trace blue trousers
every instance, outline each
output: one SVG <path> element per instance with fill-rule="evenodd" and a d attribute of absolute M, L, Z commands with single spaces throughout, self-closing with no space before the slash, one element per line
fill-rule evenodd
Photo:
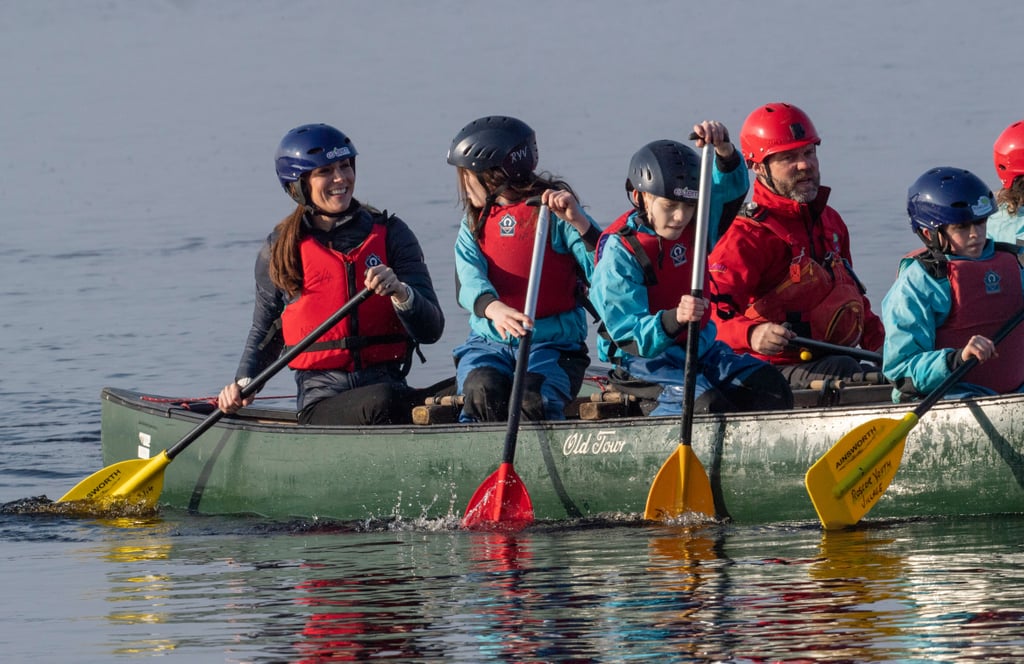
<path fill-rule="evenodd" d="M 549 341 L 531 342 L 527 370 L 529 377 L 527 384 L 528 390 L 535 389 L 541 400 L 544 419 L 563 420 L 565 406 L 575 397 L 588 364 L 586 347 L 582 344 Z M 466 379 L 473 370 L 487 369 L 508 378 L 507 389 L 502 390 L 507 401 L 515 368 L 518 345 L 507 342 L 497 342 L 472 333 L 465 343 L 455 348 L 453 353 L 456 364 L 456 379 L 459 393 L 465 394 Z M 459 416 L 462 422 L 478 422 L 478 418 L 464 412 Z"/>
<path fill-rule="evenodd" d="M 695 400 L 709 390 L 716 389 L 727 398 L 741 390 L 750 390 L 746 382 L 754 373 L 772 365 L 745 354 L 736 354 L 727 344 L 716 340 L 700 359 L 700 363 L 695 382 Z M 663 388 L 657 400 L 657 405 L 650 416 L 682 415 L 683 390 L 685 357 L 664 353 L 655 358 L 627 357 L 622 360 L 622 367 L 633 377 L 647 382 L 660 384 Z M 783 389 L 786 380 L 779 375 L 777 383 L 779 389 Z"/>

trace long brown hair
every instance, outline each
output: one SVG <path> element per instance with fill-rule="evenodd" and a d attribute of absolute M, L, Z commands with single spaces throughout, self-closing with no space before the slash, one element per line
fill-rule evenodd
<path fill-rule="evenodd" d="M 488 169 L 478 174 L 461 167 L 457 167 L 457 186 L 459 193 L 459 199 L 467 218 L 473 237 L 477 238 L 485 220 L 482 216 L 485 210 L 472 204 L 463 181 L 463 171 L 471 177 L 478 177 L 488 192 L 495 193 L 514 203 L 520 202 L 537 195 L 548 189 L 557 189 L 567 191 L 577 198 L 575 193 L 568 183 L 546 172 L 531 174 L 530 179 L 519 181 L 510 180 L 500 168 Z"/>
<path fill-rule="evenodd" d="M 303 220 L 305 213 L 305 206 L 299 205 L 290 215 L 282 220 L 275 228 L 277 236 L 271 247 L 271 253 L 269 271 L 271 279 L 276 286 L 293 298 L 300 294 L 303 283 L 303 273 L 301 256 L 299 246 L 305 234 Z"/>
<path fill-rule="evenodd" d="M 1011 187 L 1001 189 L 996 195 L 996 200 L 998 205 L 1006 204 L 1008 215 L 1015 215 L 1024 203 L 1024 177 L 1016 177 L 1013 181 Z"/>

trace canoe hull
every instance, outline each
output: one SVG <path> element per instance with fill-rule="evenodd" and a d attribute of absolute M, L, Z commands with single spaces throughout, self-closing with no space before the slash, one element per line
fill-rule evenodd
<path fill-rule="evenodd" d="M 498 467 L 505 434 L 504 424 L 356 427 L 319 427 L 227 416 L 175 458 L 166 469 L 161 504 L 205 514 L 256 514 L 272 518 L 322 518 L 336 520 L 460 518 L 473 491 Z M 903 462 L 892 485 L 874 509 L 870 517 L 946 516 L 1024 511 L 1024 430 L 1017 422 L 1024 394 L 936 404 L 908 436 Z M 678 418 L 628 418 L 593 421 L 522 422 L 514 466 L 530 494 L 537 519 L 558 520 L 584 517 L 636 517 L 642 514 L 653 477 L 679 444 Z M 903 416 L 907 406 L 882 405 L 694 418 L 692 446 L 710 475 L 719 512 L 741 523 L 817 520 L 803 483 L 806 470 L 848 431 L 873 418 Z M 104 464 L 151 456 L 177 443 L 206 416 L 125 390 L 106 388 L 102 394 L 102 437 Z"/>

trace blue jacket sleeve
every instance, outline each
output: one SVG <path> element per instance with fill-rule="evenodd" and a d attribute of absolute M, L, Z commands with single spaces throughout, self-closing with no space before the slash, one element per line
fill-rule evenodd
<path fill-rule="evenodd" d="M 610 336 L 621 346 L 629 345 L 629 354 L 645 357 L 655 357 L 674 344 L 674 339 L 668 335 L 661 321 L 661 313 L 649 313 L 649 301 L 643 273 L 637 261 L 617 235 L 606 237 L 601 259 L 593 271 L 590 297 Z M 609 362 L 610 343 L 602 337 L 598 342 L 600 359 Z"/>
<path fill-rule="evenodd" d="M 734 219 L 744 200 L 749 189 L 749 172 L 741 160 L 738 149 L 732 157 L 724 160 L 715 158 L 712 174 L 711 204 L 709 212 L 708 245 L 712 248 Z"/>
<path fill-rule="evenodd" d="M 933 279 L 917 261 L 908 259 L 904 263 L 895 282 L 882 301 L 882 319 L 885 330 L 885 339 L 883 347 L 883 372 L 888 379 L 896 383 L 911 381 L 915 390 L 925 394 L 934 390 L 950 373 L 947 357 L 951 349 L 935 349 L 936 329 L 944 323 L 951 306 L 950 283 Z"/>

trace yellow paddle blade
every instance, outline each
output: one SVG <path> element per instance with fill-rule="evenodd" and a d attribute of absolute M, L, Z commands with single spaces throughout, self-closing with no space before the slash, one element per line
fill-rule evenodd
<path fill-rule="evenodd" d="M 80 482 L 56 502 L 81 502 L 104 503 L 119 501 L 145 507 L 155 508 L 162 489 L 164 468 L 171 462 L 164 451 L 150 459 L 136 459 L 124 461 L 105 467 Z"/>
<path fill-rule="evenodd" d="M 691 446 L 680 444 L 675 451 L 663 464 L 652 483 L 647 500 L 644 517 L 649 520 L 667 520 L 676 519 L 686 512 L 690 512 L 705 516 L 711 519 L 715 518 L 715 509 L 710 481 L 698 457 L 693 451 Z"/>
<path fill-rule="evenodd" d="M 857 427 L 841 439 L 808 470 L 805 477 L 805 485 L 824 529 L 836 529 L 854 525 L 877 503 L 891 482 L 901 462 L 907 434 L 919 419 L 914 413 L 908 413 L 902 420 L 884 419 L 873 419 Z"/>

